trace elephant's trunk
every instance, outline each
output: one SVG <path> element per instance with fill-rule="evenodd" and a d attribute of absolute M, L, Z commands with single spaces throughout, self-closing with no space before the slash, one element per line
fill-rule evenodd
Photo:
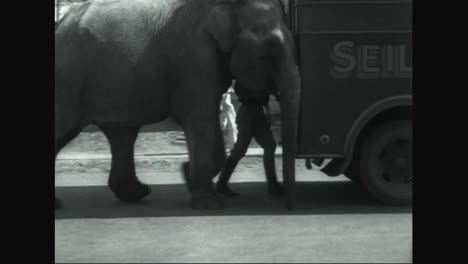
<path fill-rule="evenodd" d="M 283 178 L 286 200 L 286 205 L 289 210 L 293 209 L 295 205 L 295 157 L 297 146 L 297 142 L 299 110 L 301 91 L 301 81 L 298 67 L 293 58 L 288 56 L 288 58 L 279 65 L 279 73 L 276 78 L 276 83 L 278 88 L 281 112 L 282 134 L 282 146 Z"/>

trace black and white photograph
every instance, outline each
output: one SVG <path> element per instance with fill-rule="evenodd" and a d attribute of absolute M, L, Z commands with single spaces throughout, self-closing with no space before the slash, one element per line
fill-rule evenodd
<path fill-rule="evenodd" d="M 55 0 L 54 99 L 55 194 L 54 247 L 55 263 L 413 263 L 413 0 Z"/>

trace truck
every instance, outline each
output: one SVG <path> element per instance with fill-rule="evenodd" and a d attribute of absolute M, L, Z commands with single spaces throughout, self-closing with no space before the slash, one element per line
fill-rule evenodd
<path fill-rule="evenodd" d="M 311 162 L 318 159 L 332 159 L 321 171 L 332 177 L 343 174 L 354 182 L 361 184 L 370 195 L 382 203 L 392 205 L 407 205 L 412 203 L 413 164 L 412 160 L 413 136 L 412 39 L 412 0 L 290 0 L 286 5 L 289 26 L 296 41 L 298 60 L 301 73 L 302 88 L 296 159 L 304 159 L 306 167 L 311 168 Z"/>

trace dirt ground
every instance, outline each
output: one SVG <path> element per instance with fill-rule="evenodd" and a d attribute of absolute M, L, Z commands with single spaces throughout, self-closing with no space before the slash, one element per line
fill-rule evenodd
<path fill-rule="evenodd" d="M 183 137 L 183 133 L 178 125 L 172 120 L 169 119 L 157 124 L 146 126 L 141 129 L 135 145 L 135 154 L 146 154 L 150 153 L 163 154 L 180 154 L 187 153 L 186 145 L 175 140 L 178 138 Z M 89 126 L 75 139 L 62 150 L 62 153 L 82 153 L 105 154 L 109 152 L 108 142 L 104 135 L 100 132 L 98 128 L 94 126 Z M 279 117 L 276 116 L 271 127 L 273 133 L 276 141 L 279 147 L 281 146 L 280 133 L 281 126 L 278 120 Z M 252 148 L 260 148 L 259 144 L 253 139 L 250 146 Z M 230 142 L 227 137 L 227 133 L 225 133 L 225 142 Z M 226 144 L 226 148 L 230 149 L 233 145 Z"/>

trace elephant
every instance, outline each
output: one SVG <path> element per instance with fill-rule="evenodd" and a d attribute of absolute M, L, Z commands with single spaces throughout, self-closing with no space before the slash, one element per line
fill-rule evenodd
<path fill-rule="evenodd" d="M 283 164 L 283 175 L 287 208 L 293 209 L 295 181 L 294 170 L 300 95 L 300 78 L 294 39 L 288 28 L 284 5 L 280 0 L 92 0 L 73 8 L 59 20 L 55 33 L 55 156 L 89 124 L 97 125 L 109 141 L 112 156 L 108 186 L 115 196 L 123 202 L 138 202 L 150 193 L 150 187 L 140 182 L 136 176 L 134 158 L 134 144 L 140 128 L 145 125 L 159 122 L 171 117 L 178 122 L 186 135 L 189 161 L 181 167 L 191 194 L 189 204 L 193 209 L 214 209 L 223 208 L 223 201 L 216 193 L 213 180 L 223 167 L 226 157 L 219 121 L 220 101 L 234 79 L 239 81 L 250 95 L 261 94 L 273 84 L 279 90 L 282 128 Z M 56 198 L 56 208 L 61 201 Z"/>

